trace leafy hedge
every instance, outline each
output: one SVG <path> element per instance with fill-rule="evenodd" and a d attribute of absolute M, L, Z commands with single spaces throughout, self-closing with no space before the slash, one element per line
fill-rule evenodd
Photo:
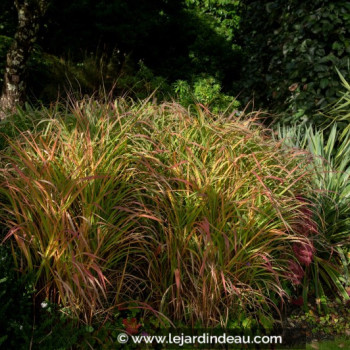
<path fill-rule="evenodd" d="M 281 0 L 271 1 L 254 1 L 246 0 L 242 2 L 241 28 L 242 40 L 246 55 L 244 71 L 244 85 L 249 94 L 254 90 L 256 100 L 264 104 L 268 104 L 276 111 L 283 111 L 287 110 L 289 115 L 297 119 L 304 115 L 310 116 L 317 110 L 335 100 L 339 93 L 340 81 L 334 66 L 344 75 L 348 72 L 350 45 L 350 3 L 346 1 L 330 1 L 318 0 L 306 2 L 299 0 L 294 0 L 286 2 Z"/>

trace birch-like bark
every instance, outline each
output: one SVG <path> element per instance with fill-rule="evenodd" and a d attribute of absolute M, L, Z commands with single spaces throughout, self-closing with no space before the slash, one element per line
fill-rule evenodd
<path fill-rule="evenodd" d="M 48 0 L 15 0 L 15 4 L 18 14 L 18 25 L 14 40 L 7 54 L 3 88 L 0 100 L 0 119 L 5 118 L 9 111 L 13 111 L 17 105 L 23 105 L 26 98 L 26 90 L 25 77 L 27 62 L 38 34 L 40 21 L 45 13 L 48 4 Z"/>

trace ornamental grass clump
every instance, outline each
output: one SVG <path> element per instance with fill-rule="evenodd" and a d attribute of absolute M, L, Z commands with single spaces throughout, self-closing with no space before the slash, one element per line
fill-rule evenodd
<path fill-rule="evenodd" d="M 143 308 L 185 325 L 230 325 L 234 319 L 237 326 L 258 322 L 268 328 L 272 323 L 272 317 L 277 315 L 287 296 L 286 285 L 297 281 L 303 269 L 292 247 L 312 247 L 311 239 L 304 233 L 315 229 L 315 225 L 307 214 L 308 203 L 303 199 L 310 190 L 305 156 L 303 152 L 284 149 L 269 137 L 269 133 L 253 119 L 239 119 L 214 115 L 201 107 L 190 111 L 175 103 L 157 105 L 149 100 L 137 103 L 120 99 L 111 104 L 101 104 L 94 101 L 81 101 L 59 117 L 41 122 L 40 131 L 24 132 L 17 139 L 9 140 L 9 146 L 2 154 L 0 175 L 1 183 L 1 220 L 9 230 L 4 240 L 12 244 L 18 269 L 24 272 L 34 271 L 38 298 L 61 303 L 89 321 L 93 315 L 130 301 L 136 301 Z M 291 263 L 299 275 L 292 274 Z"/>
<path fill-rule="evenodd" d="M 139 199 L 157 220 L 145 221 L 152 241 L 146 256 L 147 264 L 147 301 L 155 308 L 177 320 L 193 325 L 199 323 L 206 326 L 218 324 L 229 325 L 231 320 L 236 320 L 236 326 L 259 321 L 270 327 L 272 314 L 276 314 L 287 295 L 285 289 L 286 283 L 295 281 L 296 276 L 290 274 L 290 262 L 296 264 L 302 272 L 303 270 L 291 247 L 296 244 L 312 245 L 305 233 L 315 228 L 307 210 L 308 204 L 302 199 L 310 190 L 308 176 L 305 166 L 307 160 L 302 152 L 286 151 L 270 139 L 266 130 L 253 120 L 237 120 L 233 117 L 214 116 L 199 107 L 194 114 L 175 104 L 164 104 L 160 106 L 147 105 L 141 113 L 148 117 L 140 118 L 129 137 L 139 161 L 138 168 L 142 175 L 137 178 L 140 187 L 145 189 Z"/>
<path fill-rule="evenodd" d="M 108 296 L 107 291 L 113 290 L 113 295 L 116 299 L 118 293 L 128 293 L 127 289 L 122 290 L 117 281 L 130 278 L 125 273 L 129 256 L 133 256 L 133 262 L 137 261 L 137 247 L 147 245 L 144 235 L 133 227 L 133 214 L 117 208 L 128 207 L 133 198 L 131 159 L 128 149 L 126 131 L 132 124 L 126 118 L 122 121 L 116 116 L 109 118 L 109 112 L 100 104 L 91 104 L 76 106 L 65 118 L 42 121 L 46 126 L 40 125 L 40 132 L 23 132 L 16 140 L 9 140 L 9 147 L 2 155 L 0 175 L 1 179 L 1 219 L 9 231 L 3 241 L 11 239 L 11 244 L 20 250 L 15 256 L 17 268 L 23 272 L 34 272 L 37 292 L 40 299 L 46 299 L 69 307 L 80 316 L 87 320 L 107 306 Z"/>

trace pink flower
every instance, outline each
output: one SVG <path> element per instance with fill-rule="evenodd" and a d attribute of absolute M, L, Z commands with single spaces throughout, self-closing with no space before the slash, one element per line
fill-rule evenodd
<path fill-rule="evenodd" d="M 313 259 L 314 250 L 315 250 L 313 245 L 312 242 L 300 242 L 298 243 L 294 243 L 293 248 L 292 248 L 294 253 L 296 257 L 300 263 L 305 265 L 308 266 L 310 265 Z"/>
<path fill-rule="evenodd" d="M 302 214 L 302 222 L 298 223 L 294 229 L 304 236 L 308 236 L 310 234 L 316 234 L 318 233 L 317 224 L 314 222 L 313 217 L 313 213 L 311 209 L 310 208 L 310 204 L 307 199 L 300 195 L 297 195 L 295 198 L 304 204 L 303 205 L 300 209 L 300 210 Z"/>
<path fill-rule="evenodd" d="M 304 272 L 301 266 L 296 262 L 292 260 L 289 260 L 289 268 L 290 272 L 287 275 L 295 286 L 301 284 L 301 282 L 304 276 Z"/>
<path fill-rule="evenodd" d="M 300 296 L 299 297 L 295 299 L 294 297 L 291 301 L 293 305 L 302 306 L 304 302 L 303 298 L 304 297 Z"/>

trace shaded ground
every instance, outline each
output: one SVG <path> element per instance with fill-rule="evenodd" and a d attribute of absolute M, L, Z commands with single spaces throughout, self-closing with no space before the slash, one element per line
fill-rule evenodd
<path fill-rule="evenodd" d="M 308 311 L 302 310 L 303 306 L 294 305 L 293 309 L 289 313 L 288 317 L 285 321 L 285 326 L 289 328 L 301 329 L 305 330 L 307 339 L 307 345 L 306 349 L 318 349 L 322 350 L 343 349 L 350 349 L 350 303 L 345 303 L 339 299 L 337 299 L 330 301 L 328 300 L 325 307 L 329 308 L 327 313 L 317 308 L 316 303 L 308 304 Z"/>

